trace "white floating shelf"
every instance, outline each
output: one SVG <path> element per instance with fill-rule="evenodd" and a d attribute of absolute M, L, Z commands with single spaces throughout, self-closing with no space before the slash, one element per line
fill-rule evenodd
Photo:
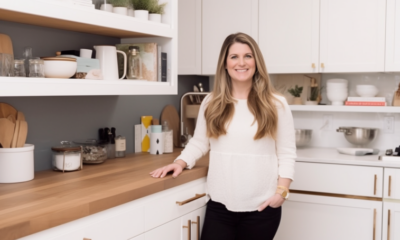
<path fill-rule="evenodd" d="M 290 109 L 293 111 L 304 111 L 317 112 L 315 111 L 322 112 L 355 112 L 376 113 L 400 113 L 400 107 L 386 106 L 343 106 L 321 105 L 290 105 Z"/>
<path fill-rule="evenodd" d="M 121 38 L 138 37 L 164 37 L 171 38 L 175 37 L 175 32 L 172 26 L 167 24 L 157 23 L 149 21 L 142 21 L 130 16 L 125 16 L 95 9 L 78 7 L 73 5 L 60 5 L 56 3 L 47 2 L 43 2 L 39 0 L 0 0 L 0 20 L 3 20 L 28 24 L 80 32 L 109 36 Z"/>
<path fill-rule="evenodd" d="M 0 77 L 0 97 L 15 96 L 86 96 L 109 95 L 168 95 L 177 94 L 177 87 L 169 82 L 156 82 L 127 80 L 117 80 L 113 81 L 101 80 L 69 79 L 34 78 L 10 77 Z"/>

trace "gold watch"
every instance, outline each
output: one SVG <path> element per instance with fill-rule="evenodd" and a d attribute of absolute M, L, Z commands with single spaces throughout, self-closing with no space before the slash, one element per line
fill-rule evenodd
<path fill-rule="evenodd" d="M 282 195 L 280 196 L 286 200 L 289 198 L 289 189 L 283 186 L 278 186 L 276 192 L 277 194 Z"/>

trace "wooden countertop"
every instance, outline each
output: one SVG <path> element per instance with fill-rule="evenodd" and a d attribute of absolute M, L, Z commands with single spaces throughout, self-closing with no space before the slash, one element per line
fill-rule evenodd
<path fill-rule="evenodd" d="M 50 170 L 35 173 L 35 178 L 31 181 L 20 183 L 0 184 L 0 240 L 10 240 L 22 237 L 93 214 L 142 197 L 192 181 L 207 175 L 208 167 L 208 155 L 198 161 L 196 166 L 190 170 L 186 170 L 176 179 L 172 178 L 171 173 L 161 180 L 150 177 L 149 172 L 172 162 L 180 153 L 181 149 L 175 149 L 174 154 L 152 155 L 145 153 L 130 154 L 125 158 L 110 159 L 100 165 L 83 165 L 83 170 L 63 173 Z"/>

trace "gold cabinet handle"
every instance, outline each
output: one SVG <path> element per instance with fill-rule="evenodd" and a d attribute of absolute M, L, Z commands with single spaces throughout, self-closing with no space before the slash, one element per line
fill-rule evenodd
<path fill-rule="evenodd" d="M 376 238 L 375 236 L 376 234 L 376 209 L 374 209 L 374 213 L 373 228 L 373 240 L 377 239 Z"/>
<path fill-rule="evenodd" d="M 321 63 L 321 68 L 325 68 L 325 67 L 324 63 Z"/>
<path fill-rule="evenodd" d="M 197 235 L 197 240 L 200 240 L 200 216 L 197 216 L 197 221 L 193 221 L 192 224 L 196 224 L 197 226 L 197 232 L 196 237 Z"/>
<path fill-rule="evenodd" d="M 391 176 L 389 176 L 389 180 L 388 189 L 388 195 L 390 198 L 391 194 Z"/>
<path fill-rule="evenodd" d="M 315 63 L 312 63 L 312 68 L 315 69 L 316 67 Z"/>
<path fill-rule="evenodd" d="M 191 220 L 188 220 L 188 226 L 183 226 L 183 228 L 187 228 L 188 230 L 188 240 L 191 240 Z"/>
<path fill-rule="evenodd" d="M 177 201 L 176 204 L 179 204 L 177 205 L 181 206 L 193 201 L 205 196 L 206 196 L 206 193 L 202 193 L 204 194 L 195 194 L 195 197 L 193 197 L 189 199 L 185 200 L 181 202 Z"/>
<path fill-rule="evenodd" d="M 377 176 L 375 173 L 374 178 L 374 195 L 376 195 L 376 190 L 377 180 Z"/>
<path fill-rule="evenodd" d="M 92 240 L 88 238 L 87 238 L 83 238 L 83 240 Z"/>
<path fill-rule="evenodd" d="M 388 211 L 388 221 L 387 236 L 387 240 L 390 240 L 390 225 L 391 213 L 389 209 Z"/>

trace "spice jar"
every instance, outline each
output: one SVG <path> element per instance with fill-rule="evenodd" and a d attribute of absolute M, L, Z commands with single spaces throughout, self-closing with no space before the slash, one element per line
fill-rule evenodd
<path fill-rule="evenodd" d="M 62 141 L 60 145 L 52 147 L 52 160 L 53 170 L 65 172 L 66 171 L 72 171 L 81 170 L 82 168 L 82 156 L 81 154 L 82 150 L 80 146 L 74 145 L 71 142 L 67 141 Z"/>
<path fill-rule="evenodd" d="M 82 140 L 74 141 L 74 143 L 81 146 L 82 148 L 82 162 L 85 164 L 99 164 L 104 162 L 107 158 L 107 144 L 94 139 L 89 139 L 87 140 Z"/>

